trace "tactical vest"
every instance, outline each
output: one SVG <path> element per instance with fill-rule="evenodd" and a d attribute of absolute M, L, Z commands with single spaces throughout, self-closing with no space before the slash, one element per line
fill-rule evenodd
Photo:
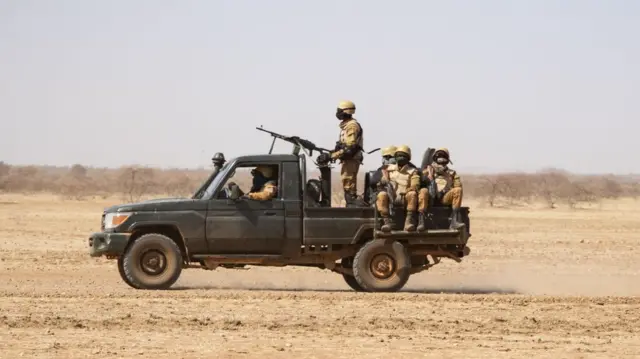
<path fill-rule="evenodd" d="M 389 177 L 392 183 L 394 183 L 394 187 L 396 194 L 401 195 L 406 194 L 408 190 L 410 183 L 410 178 L 417 170 L 409 165 L 405 165 L 401 170 L 397 165 L 389 165 L 388 169 L 389 173 Z"/>
<path fill-rule="evenodd" d="M 438 192 L 447 191 L 451 189 L 453 185 L 453 180 L 455 176 L 455 171 L 448 168 L 444 168 L 436 166 L 434 166 L 435 174 L 434 178 Z"/>
<path fill-rule="evenodd" d="M 354 122 L 358 126 L 358 130 L 356 134 L 357 139 L 356 143 L 358 147 L 357 151 L 353 158 L 354 159 L 363 159 L 362 153 L 363 149 L 363 130 L 362 128 L 355 118 L 351 119 L 346 121 L 340 125 L 341 130 L 339 134 L 339 142 L 345 144 L 346 142 L 346 129 L 348 125 Z"/>

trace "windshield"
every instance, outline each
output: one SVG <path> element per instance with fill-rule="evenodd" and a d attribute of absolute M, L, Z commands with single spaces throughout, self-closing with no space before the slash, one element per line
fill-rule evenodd
<path fill-rule="evenodd" d="M 212 195 L 213 190 L 217 187 L 221 179 L 228 170 L 230 162 L 226 162 L 220 169 L 217 173 L 213 173 L 199 189 L 196 193 L 193 198 L 198 199 L 206 198 Z"/>

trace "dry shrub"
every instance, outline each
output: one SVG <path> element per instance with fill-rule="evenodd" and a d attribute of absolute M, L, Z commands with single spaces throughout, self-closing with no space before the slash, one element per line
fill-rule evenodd
<path fill-rule="evenodd" d="M 64 198 L 81 200 L 91 196 L 100 196 L 104 198 L 115 195 L 126 201 L 137 201 L 145 197 L 158 196 L 189 197 L 210 174 L 208 169 L 162 169 L 137 166 L 127 166 L 116 169 L 87 167 L 79 164 L 66 167 L 26 166 L 13 166 L 0 161 L 0 191 L 29 194 L 41 192 L 56 193 Z M 462 175 L 465 198 L 479 199 L 490 206 L 512 207 L 531 204 L 535 202 L 542 203 L 549 208 L 556 208 L 560 204 L 573 208 L 581 204 L 591 204 L 607 199 L 626 197 L 636 198 L 640 197 L 640 176 L 598 175 L 580 176 L 556 169 L 544 169 L 534 173 L 517 172 L 485 175 Z M 339 172 L 335 170 L 332 174 L 333 195 L 332 200 L 334 206 L 344 206 L 344 200 Z M 234 178 L 239 184 L 248 184 L 252 181 L 247 174 L 236 174 L 248 178 Z M 358 176 L 358 188 L 362 193 L 364 173 L 360 172 Z M 306 178 L 318 178 L 318 171 L 311 171 Z"/>

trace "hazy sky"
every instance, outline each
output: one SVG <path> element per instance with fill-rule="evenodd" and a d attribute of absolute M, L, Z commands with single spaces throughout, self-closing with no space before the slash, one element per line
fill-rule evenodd
<path fill-rule="evenodd" d="M 15 164 L 66 165 L 76 163 L 110 166 L 135 163 L 144 165 L 189 167 L 208 166 L 213 152 L 223 151 L 227 157 L 268 151 L 270 137 L 254 129 L 261 125 L 278 132 L 305 137 L 325 147 L 333 147 L 339 131 L 334 109 L 342 98 L 356 102 L 356 118 L 363 124 L 366 150 L 391 144 L 410 144 L 416 163 L 427 146 L 449 147 L 455 167 L 461 171 L 534 170 L 552 165 L 576 172 L 640 172 L 638 135 L 640 120 L 640 1 L 549 1 L 420 1 L 278 0 L 176 1 L 0 0 L 0 160 Z M 378 152 L 366 158 L 367 167 L 378 166 Z"/>

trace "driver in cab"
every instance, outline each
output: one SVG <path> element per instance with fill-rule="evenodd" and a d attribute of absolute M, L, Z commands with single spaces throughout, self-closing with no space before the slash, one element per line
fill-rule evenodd
<path fill-rule="evenodd" d="M 252 186 L 249 193 L 242 195 L 242 198 L 246 198 L 254 200 L 265 201 L 269 200 L 277 196 L 277 175 L 272 167 L 263 165 L 260 165 L 251 171 L 253 178 Z"/>

